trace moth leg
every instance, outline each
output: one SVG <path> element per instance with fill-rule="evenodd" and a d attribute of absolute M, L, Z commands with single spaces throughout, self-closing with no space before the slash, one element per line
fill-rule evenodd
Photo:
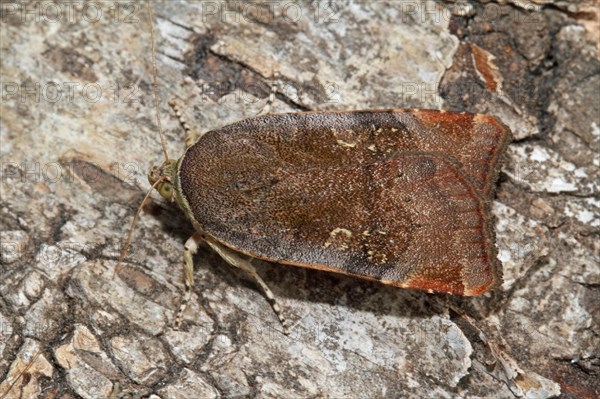
<path fill-rule="evenodd" d="M 269 114 L 271 111 L 272 106 L 274 102 L 277 90 L 276 77 L 279 77 L 279 73 L 275 72 L 274 73 L 272 69 L 271 74 L 271 89 L 268 100 L 265 104 L 257 114 L 257 116 Z"/>
<path fill-rule="evenodd" d="M 183 314 L 191 299 L 194 284 L 193 271 L 193 257 L 197 252 L 199 244 L 203 241 L 201 234 L 195 232 L 186 242 L 184 246 L 184 252 L 183 261 L 185 284 L 185 293 L 176 316 L 174 324 L 174 329 L 179 329 L 183 319 Z"/>
<path fill-rule="evenodd" d="M 236 253 L 217 243 L 208 239 L 206 241 L 209 246 L 219 254 L 219 256 L 229 264 L 246 272 L 257 284 L 262 290 L 271 305 L 273 310 L 277 316 L 283 328 L 283 333 L 287 336 L 289 333 L 289 329 L 287 321 L 284 317 L 281 309 L 277 302 L 273 293 L 268 286 L 260 276 L 249 260 L 244 259 L 236 254 Z"/>
<path fill-rule="evenodd" d="M 186 119 L 183 116 L 178 105 L 174 100 L 170 100 L 168 103 L 172 108 L 180 123 L 186 134 L 185 141 L 185 145 L 186 149 L 193 145 L 196 141 L 199 136 L 196 131 L 191 129 L 187 123 Z"/>

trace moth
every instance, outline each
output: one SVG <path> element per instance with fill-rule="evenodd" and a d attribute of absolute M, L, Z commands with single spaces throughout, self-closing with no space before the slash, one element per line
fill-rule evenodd
<path fill-rule="evenodd" d="M 166 156 L 163 164 L 150 170 L 148 180 L 161 196 L 176 203 L 193 225 L 196 233 L 185 242 L 183 260 L 187 291 L 174 325 L 178 326 L 193 288 L 193 256 L 203 241 L 229 264 L 247 272 L 264 292 L 287 333 L 288 325 L 268 286 L 258 274 L 250 260 L 256 258 L 277 263 L 340 273 L 399 287 L 442 293 L 471 296 L 485 293 L 500 283 L 503 271 L 497 258 L 490 206 L 501 160 L 511 136 L 510 130 L 492 115 L 412 109 L 293 113 L 264 115 L 246 119 L 195 137 L 176 106 L 172 104 L 189 136 L 184 154 L 175 161 Z M 155 101 L 157 108 L 154 36 L 152 32 Z"/>

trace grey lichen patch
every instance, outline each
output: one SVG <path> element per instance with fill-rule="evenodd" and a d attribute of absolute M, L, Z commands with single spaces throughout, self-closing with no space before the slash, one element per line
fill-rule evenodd
<path fill-rule="evenodd" d="M 576 193 L 580 195 L 587 195 L 600 190 L 600 171 L 591 165 L 580 167 L 564 159 L 560 154 L 549 148 L 530 144 L 512 145 L 508 151 L 510 159 L 504 169 L 513 181 L 518 185 L 524 186 L 536 192 L 555 193 Z"/>
<path fill-rule="evenodd" d="M 492 209 L 498 220 L 496 226 L 497 238 L 498 256 L 504 267 L 503 286 L 507 289 L 520 280 L 526 275 L 528 269 L 534 264 L 535 260 L 540 258 L 548 253 L 548 249 L 540 238 L 549 232 L 547 229 L 534 220 L 528 219 L 514 210 L 500 203 L 495 202 Z"/>

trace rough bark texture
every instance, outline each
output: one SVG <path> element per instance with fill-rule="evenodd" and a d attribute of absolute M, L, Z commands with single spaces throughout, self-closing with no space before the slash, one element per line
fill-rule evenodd
<path fill-rule="evenodd" d="M 495 295 L 469 299 L 412 292 L 321 272 L 257 262 L 259 271 L 274 291 L 292 325 L 292 334 L 285 337 L 270 307 L 255 285 L 204 247 L 195 258 L 196 287 L 181 331 L 170 328 L 183 291 L 182 250 L 193 229 L 181 213 L 155 195 L 140 217 L 126 261 L 117 276 L 112 273 L 133 213 L 148 189 L 146 170 L 162 161 L 152 100 L 149 23 L 142 2 L 74 2 L 70 4 L 3 2 L 1 32 L 2 70 L 1 139 L 2 173 L 0 295 L 0 398 L 101 398 L 116 397 L 181 398 L 251 397 L 270 398 L 476 397 L 481 398 L 592 398 L 600 395 L 600 322 L 599 209 L 600 77 L 598 15 L 595 2 L 542 1 L 497 3 L 369 2 L 286 2 L 273 3 L 161 1 L 154 3 L 161 113 L 169 154 L 175 158 L 183 147 L 184 135 L 165 102 L 177 98 L 191 126 L 203 132 L 257 113 L 264 106 L 274 79 L 277 89 L 274 111 L 418 107 L 491 113 L 510 125 L 517 139 L 509 148 L 494 204 L 499 255 L 504 267 L 504 283 Z"/>

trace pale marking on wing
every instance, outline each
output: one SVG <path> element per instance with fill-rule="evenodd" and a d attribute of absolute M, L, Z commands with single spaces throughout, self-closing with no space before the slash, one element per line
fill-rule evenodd
<path fill-rule="evenodd" d="M 343 251 L 349 248 L 347 241 L 352 238 L 352 232 L 347 229 L 339 227 L 334 228 L 329 234 L 329 238 L 325 242 L 323 245 L 324 248 L 327 248 L 332 245 L 334 241 L 339 234 L 343 234 L 341 238 L 342 242 L 339 244 L 338 249 Z"/>
<path fill-rule="evenodd" d="M 337 144 L 343 146 L 343 147 L 352 148 L 356 147 L 357 143 L 349 143 L 339 139 L 335 142 L 337 142 Z"/>

